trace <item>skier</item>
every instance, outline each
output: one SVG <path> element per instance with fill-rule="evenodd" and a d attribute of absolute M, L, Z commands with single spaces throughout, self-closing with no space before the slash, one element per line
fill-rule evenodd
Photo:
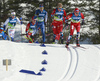
<path fill-rule="evenodd" d="M 2 27 L 0 27 L 0 37 L 1 41 L 2 39 L 6 40 L 7 38 L 7 37 L 4 32 Z"/>
<path fill-rule="evenodd" d="M 22 20 L 21 22 L 17 16 L 16 18 L 16 13 L 15 12 L 11 12 L 11 17 L 8 18 L 5 22 L 3 26 L 5 35 L 8 35 L 8 39 L 12 41 L 14 41 L 14 37 L 15 29 L 16 22 L 18 22 L 21 26 L 22 22 Z M 7 29 L 6 27 L 7 25 Z"/>
<path fill-rule="evenodd" d="M 47 20 L 48 16 L 46 10 L 45 12 L 44 7 L 41 3 L 39 6 L 40 9 L 36 10 L 35 15 L 36 17 L 37 15 L 37 31 L 39 28 L 40 27 L 42 34 L 43 44 L 44 46 L 45 40 L 45 25 L 43 24 L 47 24 Z M 44 21 L 45 19 L 45 23 Z"/>
<path fill-rule="evenodd" d="M 34 42 L 34 36 L 36 33 L 36 16 L 33 16 L 32 18 L 32 22 L 29 22 L 26 27 L 26 35 L 29 40 L 29 44 L 30 43 Z"/>
<path fill-rule="evenodd" d="M 60 38 L 61 35 L 61 43 L 63 43 L 63 31 L 62 33 L 63 25 L 63 20 L 66 16 L 66 12 L 65 11 L 62 7 L 62 3 L 58 3 L 58 5 L 56 9 L 55 8 L 51 14 L 51 17 L 54 17 L 52 25 L 53 25 L 52 30 L 53 28 L 54 38 L 55 43 L 58 43 L 58 41 Z M 64 16 L 64 17 L 63 18 L 63 16 Z"/>
<path fill-rule="evenodd" d="M 80 20 L 82 17 L 82 21 L 81 25 L 85 24 L 84 23 L 84 16 L 81 12 L 80 13 L 78 8 L 77 8 L 75 8 L 73 13 L 72 13 L 65 18 L 66 26 L 68 25 L 68 19 L 71 18 L 70 32 L 70 34 L 66 43 L 66 48 L 67 48 L 71 39 L 73 35 L 74 29 L 76 28 L 77 33 L 76 38 L 76 45 L 79 46 L 80 46 L 79 42 L 80 34 Z"/>

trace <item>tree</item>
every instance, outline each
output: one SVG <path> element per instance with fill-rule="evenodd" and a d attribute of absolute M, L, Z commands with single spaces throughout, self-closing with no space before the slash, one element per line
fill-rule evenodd
<path fill-rule="evenodd" d="M 50 16 L 51 13 L 54 8 L 56 8 L 58 3 L 61 2 L 63 4 L 63 8 L 64 8 L 67 14 L 67 15 L 73 12 L 75 7 L 78 7 L 83 14 L 84 14 L 85 18 L 85 22 L 86 24 L 80 28 L 82 29 L 81 33 L 81 36 L 84 36 L 81 38 L 86 38 L 86 34 L 88 38 L 89 37 L 90 37 L 90 41 L 92 41 L 94 43 L 100 43 L 99 40 L 100 42 L 100 22 L 99 24 L 100 20 L 99 5 L 99 0 L 94 0 L 96 1 L 92 0 L 40 0 L 42 1 L 38 0 L 0 0 L 0 26 L 4 24 L 1 22 L 3 22 L 10 16 L 10 12 L 13 11 L 15 11 L 16 12 L 18 17 L 22 17 L 23 19 L 24 24 L 27 24 L 31 18 L 35 13 L 36 9 L 40 6 L 38 5 L 42 3 L 43 5 L 44 3 L 44 7 L 45 9 L 48 13 L 48 22 L 46 27 L 47 29 L 47 33 L 52 33 L 52 27 L 50 27 L 51 21 L 52 23 L 52 18 Z M 90 30 L 91 31 L 86 31 L 85 33 L 85 28 L 89 28 Z M 95 41 L 95 39 L 98 39 L 98 41 Z"/>

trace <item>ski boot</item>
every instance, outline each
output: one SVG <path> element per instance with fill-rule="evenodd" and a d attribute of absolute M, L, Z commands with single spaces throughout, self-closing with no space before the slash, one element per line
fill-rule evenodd
<path fill-rule="evenodd" d="M 45 43 L 44 45 L 45 42 L 44 42 L 39 45 L 42 47 L 46 47 Z"/>
<path fill-rule="evenodd" d="M 80 47 L 79 40 L 76 40 L 76 46 Z"/>
<path fill-rule="evenodd" d="M 69 42 L 67 42 L 65 47 L 68 48 Z"/>
<path fill-rule="evenodd" d="M 55 44 L 55 40 L 54 38 L 52 44 Z"/>

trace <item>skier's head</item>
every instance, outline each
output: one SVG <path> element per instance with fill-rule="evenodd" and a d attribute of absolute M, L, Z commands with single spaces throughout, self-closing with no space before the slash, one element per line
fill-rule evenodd
<path fill-rule="evenodd" d="M 58 11 L 61 11 L 63 5 L 61 4 L 63 3 L 58 3 L 58 6 L 57 4 Z"/>
<path fill-rule="evenodd" d="M 43 11 L 44 9 L 44 8 L 43 4 L 40 4 L 39 7 L 40 7 L 40 11 Z"/>
<path fill-rule="evenodd" d="M 15 12 L 11 12 L 11 16 L 13 19 L 16 15 L 16 13 Z"/>
<path fill-rule="evenodd" d="M 36 23 L 36 16 L 33 16 L 32 19 L 32 23 Z"/>
<path fill-rule="evenodd" d="M 79 9 L 77 8 L 74 9 L 75 16 L 78 16 L 79 14 Z"/>

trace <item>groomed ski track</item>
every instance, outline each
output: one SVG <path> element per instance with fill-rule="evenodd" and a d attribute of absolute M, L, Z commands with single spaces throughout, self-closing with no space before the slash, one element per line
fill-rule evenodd
<path fill-rule="evenodd" d="M 5 40 L 0 40 L 0 81 L 100 81 L 100 45 L 95 45 L 83 44 L 82 46 L 86 48 L 86 49 L 78 47 L 76 48 L 74 48 L 75 44 L 70 44 L 69 46 L 69 50 L 66 49 L 64 43 L 63 45 L 57 44 L 46 44 L 46 47 L 40 47 L 40 45 L 39 44 L 31 43 L 33 44 L 25 43 L 21 43 L 13 42 Z M 35 75 L 23 73 L 18 72 L 22 69 L 24 69 L 34 71 L 36 74 L 40 72 L 43 74 L 41 75 Z M 2 63 L 3 59 L 11 59 L 12 63 L 9 67 L 8 65 L 8 71 L 6 71 L 6 67 L 5 65 L 4 67 Z M 41 64 L 41 62 L 44 60 L 46 60 L 48 64 L 46 65 Z M 46 50 L 48 54 L 47 55 L 43 55 L 42 53 L 45 49 Z M 45 73 L 39 70 L 43 68 L 47 69 L 46 70 Z"/>

